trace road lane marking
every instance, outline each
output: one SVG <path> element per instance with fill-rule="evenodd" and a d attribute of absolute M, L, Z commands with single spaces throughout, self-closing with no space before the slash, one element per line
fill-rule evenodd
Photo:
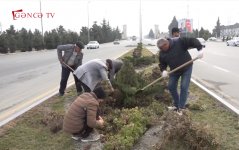
<path fill-rule="evenodd" d="M 207 64 L 207 62 L 201 60 L 197 60 L 203 63 Z"/>
<path fill-rule="evenodd" d="M 216 53 L 212 53 L 214 54 L 222 56 L 226 56 L 227 55 Z"/>
<path fill-rule="evenodd" d="M 229 71 L 219 67 L 215 66 L 212 66 L 223 71 L 228 72 L 229 72 Z"/>
<path fill-rule="evenodd" d="M 13 114 L 18 111 L 19 111 L 29 105 L 37 101 L 47 95 L 57 90 L 58 88 L 59 90 L 59 86 L 58 86 L 54 88 L 34 98 L 27 102 L 20 105 L 5 113 L 1 115 L 0 116 L 0 121 L 5 118 Z M 68 84 L 72 83 L 74 80 L 75 79 L 72 79 L 68 81 Z"/>
<path fill-rule="evenodd" d="M 41 58 L 39 57 L 36 58 L 28 59 L 17 61 L 15 62 L 20 62 L 32 60 Z"/>
<path fill-rule="evenodd" d="M 101 51 L 96 52 L 99 53 L 103 51 Z"/>

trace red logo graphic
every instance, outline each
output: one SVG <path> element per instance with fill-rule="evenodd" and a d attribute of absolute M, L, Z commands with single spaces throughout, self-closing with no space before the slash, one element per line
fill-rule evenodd
<path fill-rule="evenodd" d="M 14 11 L 12 11 L 13 19 L 13 20 L 17 20 L 14 18 L 16 18 L 15 13 L 18 12 L 22 12 L 22 9 Z"/>
<path fill-rule="evenodd" d="M 43 14 L 41 13 L 35 13 L 37 12 L 33 13 L 24 13 L 22 9 L 14 11 L 12 11 L 13 19 L 14 20 L 16 20 L 16 18 L 42 18 L 43 16 Z M 56 13 L 46 13 L 48 19 L 49 17 L 50 16 L 53 18 L 55 14 Z"/>

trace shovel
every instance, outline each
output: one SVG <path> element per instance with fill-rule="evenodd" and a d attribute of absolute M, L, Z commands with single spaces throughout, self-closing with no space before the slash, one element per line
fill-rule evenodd
<path fill-rule="evenodd" d="M 185 63 L 180 66 L 169 72 L 168 71 L 168 75 L 184 67 L 189 64 L 198 59 L 197 57 Z M 157 79 L 143 88 L 137 91 L 135 94 L 139 94 L 140 93 L 146 89 L 160 80 L 164 78 L 165 77 L 161 77 Z"/>
<path fill-rule="evenodd" d="M 73 73 L 74 71 L 74 69 L 73 69 L 63 61 L 61 62 L 68 67 L 68 68 L 72 70 Z"/>

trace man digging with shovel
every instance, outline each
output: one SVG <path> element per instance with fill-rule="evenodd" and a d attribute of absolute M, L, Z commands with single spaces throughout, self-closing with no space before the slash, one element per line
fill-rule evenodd
<path fill-rule="evenodd" d="M 159 59 L 160 64 L 159 65 L 161 71 L 163 72 L 162 75 L 164 78 L 168 76 L 167 67 L 168 66 L 170 67 L 170 71 L 191 60 L 192 60 L 191 56 L 188 51 L 188 49 L 192 48 L 196 48 L 198 50 L 198 54 L 197 58 L 199 58 L 199 59 L 203 57 L 203 52 L 201 43 L 195 38 L 191 38 L 181 37 L 183 38 L 167 39 L 169 40 L 163 39 L 159 39 L 157 42 L 157 46 L 160 50 Z M 169 110 L 175 110 L 180 115 L 182 115 L 182 110 L 185 109 L 186 100 L 187 100 L 189 86 L 193 67 L 193 63 L 191 63 L 186 66 L 174 72 L 169 75 L 169 79 L 168 88 L 173 98 L 174 102 L 174 106 L 168 107 Z M 180 89 L 181 87 L 180 96 L 178 93 L 177 89 L 178 85 L 178 81 L 181 76 L 181 82 Z"/>

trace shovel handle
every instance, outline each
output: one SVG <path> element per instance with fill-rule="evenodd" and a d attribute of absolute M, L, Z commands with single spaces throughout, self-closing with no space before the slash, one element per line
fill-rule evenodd
<path fill-rule="evenodd" d="M 73 69 L 63 61 L 61 62 L 74 72 L 74 69 Z"/>
<path fill-rule="evenodd" d="M 185 63 L 180 66 L 169 72 L 168 71 L 168 75 L 184 67 L 189 64 L 198 59 L 197 57 Z M 164 77 L 161 77 L 157 79 L 143 88 L 142 90 L 146 89 L 147 88 L 157 82 L 163 78 Z"/>

